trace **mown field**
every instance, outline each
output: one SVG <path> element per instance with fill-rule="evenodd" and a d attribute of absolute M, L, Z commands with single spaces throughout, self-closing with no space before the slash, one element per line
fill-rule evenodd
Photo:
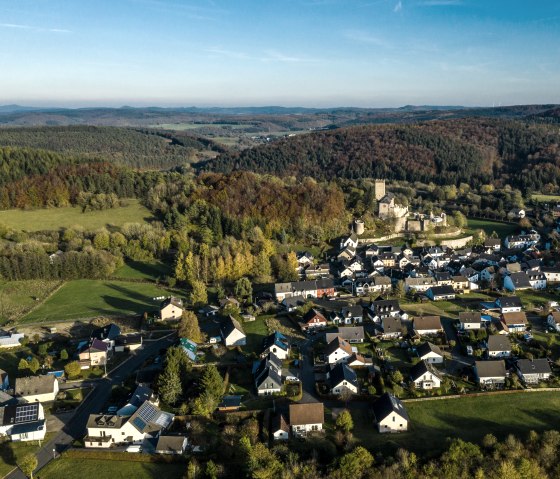
<path fill-rule="evenodd" d="M 556 195 L 536 194 L 532 194 L 530 198 L 534 201 L 541 202 L 549 202 L 556 203 L 560 202 L 560 195 Z"/>
<path fill-rule="evenodd" d="M 99 211 L 94 211 L 82 213 L 81 209 L 77 207 L 69 207 L 29 210 L 10 210 L 0 211 L 0 223 L 12 229 L 28 231 L 54 230 L 76 226 L 81 226 L 86 229 L 94 230 L 103 227 L 115 226 L 119 227 L 127 223 L 140 223 L 154 219 L 151 212 L 135 199 L 128 199 L 125 206 L 117 208 Z"/>
<path fill-rule="evenodd" d="M 6 322 L 18 319 L 42 301 L 58 287 L 63 282 L 52 280 L 27 280 L 25 281 L 13 281 L 15 282 L 0 281 L 0 326 Z"/>
<path fill-rule="evenodd" d="M 29 453 L 34 453 L 41 447 L 37 441 L 27 442 L 18 442 L 4 441 L 0 443 L 0 477 L 4 477 L 16 467 L 17 461 Z M 48 442 L 54 435 L 54 433 L 47 433 L 47 434 L 43 443 Z"/>
<path fill-rule="evenodd" d="M 175 464 L 160 464 L 141 462 L 91 459 L 73 458 L 64 456 L 51 462 L 37 474 L 37 478 L 44 479 L 77 478 L 92 477 L 99 479 L 128 479 L 132 478 L 139 479 L 150 479 L 156 477 L 168 479 L 179 479 L 183 477 L 186 471 L 186 465 L 181 463 Z M 123 453 L 123 459 L 126 459 L 126 453 Z"/>
<path fill-rule="evenodd" d="M 22 318 L 22 322 L 48 322 L 90 318 L 100 316 L 124 316 L 132 314 L 140 314 L 146 311 L 157 311 L 160 300 L 153 300 L 154 297 L 171 295 L 172 291 L 165 289 L 154 284 L 122 281 L 100 280 L 84 280 L 68 281 L 54 294 L 27 315 Z"/>
<path fill-rule="evenodd" d="M 514 234 L 517 228 L 516 224 L 511 224 L 498 222 L 489 220 L 469 218 L 467 224 L 467 232 L 472 233 L 477 230 L 482 229 L 489 236 L 495 231 L 498 235 L 502 239 L 509 235 Z"/>
<path fill-rule="evenodd" d="M 394 434 L 379 434 L 373 424 L 373 419 L 366 410 L 352 410 L 355 428 L 353 432 L 356 439 L 368 448 L 385 453 L 393 453 L 401 447 L 421 455 L 432 456 L 441 453 L 446 447 L 447 438 L 459 437 L 464 440 L 479 443 L 488 432 L 503 440 L 509 433 L 523 438 L 532 430 L 539 432 L 552 429 L 560 430 L 560 392 L 514 393 L 505 395 L 484 396 L 430 401 L 406 402 L 405 406 L 410 417 L 409 432 Z"/>
<path fill-rule="evenodd" d="M 137 279 L 150 280 L 152 281 L 166 276 L 171 274 L 171 270 L 170 266 L 160 261 L 144 262 L 127 260 L 124 265 L 114 272 L 114 276 L 118 278 L 127 279 Z"/>

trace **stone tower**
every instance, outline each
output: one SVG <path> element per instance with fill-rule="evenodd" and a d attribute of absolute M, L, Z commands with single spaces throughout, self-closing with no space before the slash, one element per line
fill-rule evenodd
<path fill-rule="evenodd" d="M 375 182 L 375 197 L 377 201 L 378 201 L 384 197 L 386 193 L 385 188 L 385 180 L 383 179 L 376 179 Z"/>

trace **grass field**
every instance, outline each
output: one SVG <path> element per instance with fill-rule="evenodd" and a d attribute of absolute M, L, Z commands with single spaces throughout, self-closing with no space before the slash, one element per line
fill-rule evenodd
<path fill-rule="evenodd" d="M 171 268 L 166 264 L 158 261 L 148 262 L 143 262 L 128 260 L 125 264 L 115 272 L 114 276 L 123 279 L 141 279 L 154 280 L 171 274 Z"/>
<path fill-rule="evenodd" d="M 501 239 L 516 232 L 517 226 L 514 224 L 503 223 L 489 220 L 469 218 L 467 224 L 467 232 L 472 233 L 477 230 L 480 229 L 484 230 L 487 236 L 489 236 L 495 231 Z"/>
<path fill-rule="evenodd" d="M 264 337 L 268 335 L 268 330 L 263 318 L 264 317 L 258 317 L 255 321 L 247 322 L 242 323 L 242 327 L 244 331 L 247 336 L 247 345 L 246 350 L 251 352 L 260 353 L 262 349 L 262 342 Z"/>
<path fill-rule="evenodd" d="M 126 479 L 133 478 L 138 479 L 159 477 L 169 479 L 181 479 L 184 475 L 186 471 L 186 465 L 181 463 L 175 464 L 161 464 L 124 461 L 89 459 L 81 459 L 69 458 L 64 456 L 53 461 L 40 471 L 37 475 L 40 479 L 52 479 L 86 477 L 94 477 L 97 479 Z M 126 459 L 126 453 L 123 453 L 123 459 Z"/>
<path fill-rule="evenodd" d="M 532 194 L 530 198 L 534 201 L 541 202 L 551 202 L 555 203 L 560 202 L 560 195 L 554 195 L 536 194 Z"/>
<path fill-rule="evenodd" d="M 355 437 L 367 447 L 387 453 L 394 453 L 397 448 L 402 447 L 421 455 L 437 455 L 446 447 L 446 438 L 458 437 L 464 440 L 479 443 L 485 434 L 491 433 L 502 439 L 510 433 L 524 438 L 530 430 L 541 431 L 560 428 L 560 416 L 558 412 L 560 405 L 560 392 L 537 392 L 533 393 L 517 393 L 505 395 L 470 397 L 442 400 L 414 402 L 406 402 L 405 406 L 410 417 L 409 432 L 391 435 L 377 433 L 373 424 L 373 420 L 366 410 L 353 410 L 355 428 L 353 432 Z"/>
<path fill-rule="evenodd" d="M 151 213 L 135 199 L 128 199 L 125 206 L 107 210 L 82 213 L 79 207 L 67 207 L 32 210 L 12 210 L 0 211 L 0 223 L 12 229 L 28 231 L 51 230 L 75 226 L 81 226 L 87 229 L 92 230 L 107 226 L 114 226 L 119 227 L 127 223 L 141 223 L 153 219 Z"/>
<path fill-rule="evenodd" d="M 0 443 L 0 477 L 5 477 L 10 471 L 16 467 L 17 460 L 31 452 L 35 452 L 41 447 L 37 441 L 29 442 L 18 442 L 4 441 Z M 45 438 L 43 444 L 51 439 L 54 433 L 48 433 Z"/>
<path fill-rule="evenodd" d="M 6 323 L 4 322 L 18 319 L 45 298 L 62 283 L 59 281 L 35 280 L 28 280 L 24 281 L 16 281 L 10 282 L 0 281 L 0 325 Z"/>
<path fill-rule="evenodd" d="M 143 313 L 145 311 L 156 311 L 159 306 L 159 301 L 153 301 L 154 297 L 170 295 L 170 291 L 152 284 L 121 281 L 91 280 L 77 280 L 67 282 L 54 294 L 43 303 L 24 317 L 23 322 L 63 321 L 68 320 L 90 318 L 98 316 L 118 316 Z"/>

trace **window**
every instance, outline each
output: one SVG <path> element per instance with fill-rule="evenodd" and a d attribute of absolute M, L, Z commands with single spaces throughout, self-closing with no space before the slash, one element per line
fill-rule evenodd
<path fill-rule="evenodd" d="M 396 420 L 396 418 L 394 415 L 392 419 L 393 419 L 393 422 L 397 421 Z"/>

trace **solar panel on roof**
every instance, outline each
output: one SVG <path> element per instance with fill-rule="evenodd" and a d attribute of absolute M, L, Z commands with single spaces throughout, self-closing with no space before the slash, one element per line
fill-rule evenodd
<path fill-rule="evenodd" d="M 149 403 L 150 402 L 146 402 L 139 408 L 138 412 L 138 416 L 142 418 L 146 423 L 148 423 L 152 422 L 157 415 L 157 411 L 154 406 Z"/>
<path fill-rule="evenodd" d="M 146 427 L 146 423 L 139 417 L 136 417 L 133 421 L 133 423 L 138 429 L 142 431 Z"/>
<path fill-rule="evenodd" d="M 38 419 L 39 408 L 38 404 L 33 404 L 27 405 L 18 406 L 16 410 L 15 421 L 16 424 L 35 421 Z"/>

